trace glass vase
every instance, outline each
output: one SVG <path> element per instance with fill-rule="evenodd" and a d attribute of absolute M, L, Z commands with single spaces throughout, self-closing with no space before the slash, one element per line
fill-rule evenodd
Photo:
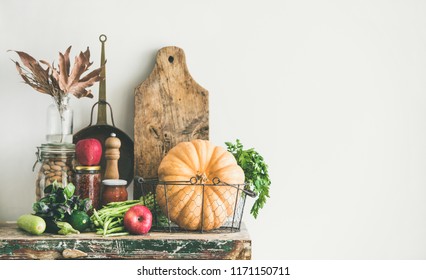
<path fill-rule="evenodd" d="M 62 96 L 52 98 L 54 102 L 48 106 L 47 111 L 47 130 L 46 137 L 47 143 L 59 144 L 68 143 L 72 143 L 73 133 L 73 111 L 70 105 L 70 98 L 67 94 Z"/>

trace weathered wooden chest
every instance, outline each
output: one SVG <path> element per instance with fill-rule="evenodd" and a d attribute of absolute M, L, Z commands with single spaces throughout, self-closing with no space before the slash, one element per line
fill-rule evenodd
<path fill-rule="evenodd" d="M 251 241 L 246 228 L 242 224 L 240 232 L 219 234 L 215 233 L 165 233 L 153 232 L 145 236 L 102 237 L 93 233 L 86 233 L 65 236 L 61 235 L 45 234 L 38 236 L 31 235 L 17 228 L 17 224 L 0 224 L 0 259 L 118 259 L 251 259 Z"/>

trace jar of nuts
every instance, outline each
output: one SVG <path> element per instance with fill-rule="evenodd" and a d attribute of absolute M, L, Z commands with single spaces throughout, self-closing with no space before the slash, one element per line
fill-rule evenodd
<path fill-rule="evenodd" d="M 55 181 L 62 184 L 64 186 L 71 182 L 73 184 L 73 173 L 75 161 L 75 145 L 67 143 L 65 144 L 42 144 L 41 147 L 37 147 L 37 161 L 33 168 L 33 172 L 37 163 L 41 164 L 40 165 L 36 181 L 36 199 L 37 201 L 44 196 L 44 189 Z"/>

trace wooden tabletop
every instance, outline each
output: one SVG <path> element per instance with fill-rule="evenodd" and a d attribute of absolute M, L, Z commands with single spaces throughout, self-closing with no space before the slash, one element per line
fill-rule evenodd
<path fill-rule="evenodd" d="M 132 235 L 115 237 L 103 237 L 94 233 L 71 234 L 66 236 L 45 233 L 36 237 L 19 229 L 15 223 L 9 223 L 0 225 L 0 259 L 128 259 L 251 259 L 251 239 L 243 223 L 239 232 L 219 233 L 197 233 L 178 232 L 174 233 L 164 232 L 152 232 L 147 235 L 141 236 Z"/>

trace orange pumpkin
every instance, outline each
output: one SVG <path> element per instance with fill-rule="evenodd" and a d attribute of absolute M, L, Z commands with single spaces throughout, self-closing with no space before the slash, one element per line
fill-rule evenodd
<path fill-rule="evenodd" d="M 179 227 L 190 230 L 210 230 L 220 227 L 233 213 L 237 197 L 241 192 L 234 187 L 221 184 L 209 186 L 202 186 L 199 184 L 212 184 L 215 177 L 219 178 L 221 182 L 225 182 L 229 184 L 244 184 L 244 173 L 232 154 L 222 147 L 213 145 L 211 142 L 204 140 L 194 140 L 190 142 L 181 142 L 169 151 L 160 164 L 158 171 L 159 180 L 164 182 L 177 181 L 188 181 L 192 178 L 196 178 L 198 184 L 173 185 L 167 184 L 165 185 L 159 184 L 156 189 L 156 197 L 157 201 L 164 213 L 169 215 L 171 221 L 177 224 Z"/>

